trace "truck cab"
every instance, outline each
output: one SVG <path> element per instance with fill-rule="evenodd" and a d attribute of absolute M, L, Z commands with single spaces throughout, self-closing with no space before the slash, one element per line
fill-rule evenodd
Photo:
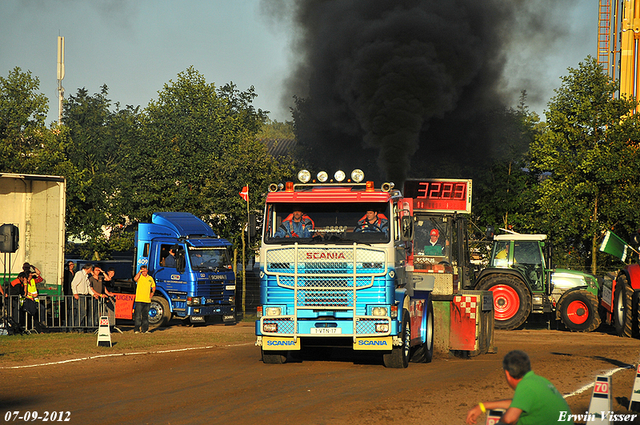
<path fill-rule="evenodd" d="M 415 291 L 406 266 L 412 250 L 413 221 L 401 194 L 388 182 L 377 189 L 372 182 L 364 182 L 361 170 L 353 170 L 353 181 L 344 181 L 344 172 L 330 181 L 321 172 L 313 183 L 309 174 L 300 173 L 301 184 L 272 185 L 266 199 L 263 233 L 260 255 L 261 298 L 256 325 L 257 345 L 261 347 L 263 362 L 268 363 L 283 363 L 292 352 L 298 352 L 308 346 L 321 345 L 350 347 L 354 350 L 379 351 L 387 367 L 407 367 L 410 357 L 420 361 L 430 361 L 433 349 L 433 322 L 428 291 Z"/>
<path fill-rule="evenodd" d="M 235 322 L 235 276 L 232 265 L 231 243 L 217 236 L 209 226 L 200 219 L 188 213 L 172 212 L 153 213 L 152 223 L 140 223 L 136 236 L 136 271 L 143 265 L 147 266 L 150 274 L 156 282 L 156 294 L 152 300 L 150 312 L 150 323 L 165 326 L 173 315 L 189 320 L 193 323 L 204 323 L 209 317 L 221 316 L 224 322 Z M 170 254 L 174 257 L 174 261 L 168 261 Z"/>

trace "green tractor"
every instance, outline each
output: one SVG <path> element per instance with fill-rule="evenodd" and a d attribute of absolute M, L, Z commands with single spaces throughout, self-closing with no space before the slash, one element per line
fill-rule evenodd
<path fill-rule="evenodd" d="M 532 313 L 542 314 L 555 313 L 556 320 L 560 320 L 570 331 L 587 332 L 594 331 L 601 323 L 598 307 L 599 284 L 594 276 L 576 271 L 564 269 L 553 269 L 551 258 L 551 245 L 547 240 L 547 235 L 510 233 L 494 236 L 489 265 L 480 272 L 476 281 L 475 289 L 492 291 L 494 299 L 495 328 L 509 330 L 515 329 L 522 325 Z"/>

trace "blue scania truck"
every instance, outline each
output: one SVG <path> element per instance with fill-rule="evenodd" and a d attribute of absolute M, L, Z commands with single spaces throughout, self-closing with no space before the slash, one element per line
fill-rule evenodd
<path fill-rule="evenodd" d="M 322 172 L 312 181 L 309 173 L 303 170 L 299 175 L 300 183 L 287 182 L 285 186 L 271 185 L 266 200 L 260 256 L 260 280 L 261 302 L 256 323 L 256 345 L 261 348 L 263 363 L 284 363 L 289 355 L 317 346 L 346 347 L 355 350 L 366 350 L 379 353 L 386 367 L 407 368 L 409 360 L 428 363 L 432 359 L 434 323 L 431 293 L 434 283 L 424 275 L 414 275 L 409 263 L 412 251 L 413 221 L 408 202 L 389 182 L 376 189 L 372 181 L 364 182 L 364 174 L 355 169 L 348 181 L 340 171 L 331 180 Z"/>
<path fill-rule="evenodd" d="M 232 265 L 232 243 L 217 236 L 209 225 L 193 214 L 181 212 L 159 212 L 153 214 L 151 223 L 139 223 L 136 235 L 135 269 L 134 274 L 144 265 L 148 267 L 149 273 L 156 281 L 156 291 L 151 303 L 150 314 L 150 324 L 157 326 L 166 325 L 173 316 L 189 320 L 193 323 L 203 323 L 209 318 L 217 316 L 221 317 L 224 323 L 235 323 L 235 303 L 236 283 Z M 173 261 L 167 257 L 174 255 Z"/>

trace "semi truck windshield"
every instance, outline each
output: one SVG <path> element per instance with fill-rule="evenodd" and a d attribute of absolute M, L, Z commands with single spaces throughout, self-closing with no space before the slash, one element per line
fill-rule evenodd
<path fill-rule="evenodd" d="M 264 239 L 265 243 L 277 244 L 290 243 L 351 243 L 355 242 L 374 243 L 384 243 L 389 241 L 392 223 L 389 222 L 389 203 L 328 203 L 324 202 L 297 204 L 281 203 L 267 205 Z"/>

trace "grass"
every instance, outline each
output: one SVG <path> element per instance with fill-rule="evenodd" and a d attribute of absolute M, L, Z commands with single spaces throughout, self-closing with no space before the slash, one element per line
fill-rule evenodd
<path fill-rule="evenodd" d="M 23 335 L 0 336 L 0 366 L 11 366 L 19 363 L 26 364 L 107 354 L 123 354 L 128 352 L 153 351 L 190 347 L 200 347 L 255 342 L 253 327 L 248 323 L 241 323 L 234 326 L 213 325 L 188 327 L 184 326 L 173 326 L 155 329 L 149 334 L 135 334 L 129 329 L 121 333 L 111 333 L 112 347 L 97 346 L 97 334 L 91 333 L 51 333 Z"/>

